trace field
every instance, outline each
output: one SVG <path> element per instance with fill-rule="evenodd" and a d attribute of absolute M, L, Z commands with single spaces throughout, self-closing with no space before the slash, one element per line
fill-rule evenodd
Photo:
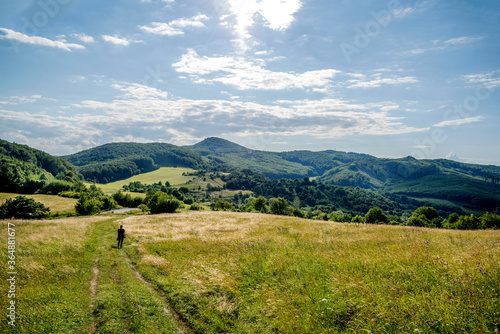
<path fill-rule="evenodd" d="M 500 327 L 500 231 L 456 231 L 380 225 L 342 224 L 270 215 L 203 211 L 162 215 L 106 216 L 70 218 L 46 221 L 10 221 L 16 225 L 17 259 L 16 333 L 192 333 L 336 333 L 361 332 L 384 333 L 495 333 Z M 122 250 L 115 248 L 116 230 L 121 223 L 128 233 Z M 1 305 L 8 305 L 7 293 L 0 295 Z M 0 332 L 6 332 L 7 323 L 4 319 L 0 324 Z M 5 283 L 8 276 L 4 269 L 0 274 L 1 281 Z M 2 263 L 7 264 L 7 251 L 2 250 Z M 7 221 L 2 221 L 2 230 L 7 231 Z"/>
<path fill-rule="evenodd" d="M 77 203 L 77 199 L 60 197 L 60 196 L 49 195 L 39 194 L 30 194 L 26 195 L 22 194 L 4 193 L 0 193 L 0 204 L 4 203 L 7 198 L 14 198 L 20 195 L 25 196 L 29 198 L 33 198 L 35 201 L 40 202 L 51 209 L 50 214 L 54 215 L 58 213 L 62 215 L 76 214 L 75 205 Z"/>
<path fill-rule="evenodd" d="M 181 185 L 186 183 L 194 178 L 194 176 L 185 176 L 181 174 L 186 173 L 190 173 L 196 171 L 189 168 L 167 167 L 162 167 L 155 171 L 141 174 L 139 174 L 127 179 L 114 182 L 106 184 L 96 184 L 96 186 L 102 189 L 106 193 L 113 193 L 119 191 L 123 185 L 127 185 L 131 182 L 139 181 L 144 184 L 150 184 L 155 183 L 160 181 L 164 183 L 167 181 L 173 186 Z M 93 183 L 87 183 L 88 186 Z"/>

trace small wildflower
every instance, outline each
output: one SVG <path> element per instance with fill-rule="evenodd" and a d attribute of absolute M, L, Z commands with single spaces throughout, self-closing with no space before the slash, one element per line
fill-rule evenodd
<path fill-rule="evenodd" d="M 321 301 L 325 303 L 329 300 L 326 299 L 324 297 Z"/>

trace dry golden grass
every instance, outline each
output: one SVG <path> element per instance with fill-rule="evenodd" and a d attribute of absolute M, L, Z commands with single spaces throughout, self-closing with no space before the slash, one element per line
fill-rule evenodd
<path fill-rule="evenodd" d="M 221 330 L 244 333 L 255 332 L 305 332 L 318 333 L 334 331 L 411 332 L 415 331 L 452 333 L 461 327 L 470 332 L 486 331 L 500 325 L 500 311 L 495 315 L 494 303 L 500 302 L 498 275 L 500 271 L 500 231 L 485 230 L 475 231 L 447 230 L 397 226 L 335 223 L 261 214 L 201 211 L 164 215 L 133 216 L 120 220 L 139 252 L 138 268 L 159 285 L 165 285 L 173 300 L 186 309 L 194 327 L 207 333 Z M 187 311 L 193 303 L 198 311 Z"/>
<path fill-rule="evenodd" d="M 63 213 L 71 212 L 75 212 L 75 204 L 77 203 L 77 199 L 61 197 L 60 196 L 39 194 L 29 194 L 27 195 L 22 195 L 29 198 L 33 198 L 35 201 L 40 202 L 51 209 L 51 214 L 55 214 L 56 212 Z M 10 198 L 14 198 L 22 194 L 4 193 L 0 193 L 0 204 L 4 203 L 6 199 Z"/>

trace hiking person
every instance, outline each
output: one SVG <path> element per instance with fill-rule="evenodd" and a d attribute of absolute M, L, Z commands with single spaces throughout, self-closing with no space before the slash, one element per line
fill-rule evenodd
<path fill-rule="evenodd" d="M 123 242 L 124 237 L 125 239 L 125 230 L 123 229 L 123 225 L 120 225 L 120 228 L 118 230 L 118 235 L 117 239 L 118 243 L 118 247 L 119 249 L 122 248 Z"/>

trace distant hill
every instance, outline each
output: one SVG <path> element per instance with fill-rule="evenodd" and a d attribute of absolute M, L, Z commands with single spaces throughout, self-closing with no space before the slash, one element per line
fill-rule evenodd
<path fill-rule="evenodd" d="M 42 187 L 44 180 L 53 180 L 57 175 L 61 179 L 68 175 L 73 179 L 79 179 L 78 172 L 76 168 L 65 160 L 28 146 L 9 142 L 0 139 L 0 191 L 11 192 L 33 192 Z"/>
<path fill-rule="evenodd" d="M 84 176 L 86 180 L 95 180 L 100 183 L 106 183 L 128 178 L 134 175 L 152 171 L 162 167 L 186 167 L 196 169 L 202 169 L 206 167 L 206 163 L 202 157 L 197 151 L 165 143 L 111 143 L 62 157 L 74 165 L 78 167 L 79 172 Z"/>
<path fill-rule="evenodd" d="M 278 153 L 254 150 L 250 149 L 220 138 L 210 137 L 192 146 L 185 147 L 197 151 L 209 160 L 211 166 L 224 170 L 247 169 L 262 173 L 267 176 L 273 178 L 296 178 L 314 174 L 313 168 L 296 162 L 283 159 Z"/>
<path fill-rule="evenodd" d="M 175 145 L 155 143 L 148 144 L 126 143 L 114 143 L 101 146 L 64 157 L 68 161 L 77 166 L 79 171 L 88 179 L 104 183 L 126 178 L 133 175 L 157 169 L 161 166 L 170 167 L 187 167 L 197 169 L 209 169 L 229 172 L 237 170 L 249 169 L 274 179 L 285 178 L 293 179 L 308 177 L 327 184 L 365 188 L 376 192 L 396 201 L 418 200 L 427 205 L 439 204 L 443 209 L 461 207 L 467 209 L 485 211 L 494 211 L 500 204 L 500 167 L 468 164 L 443 159 L 431 160 L 420 160 L 410 157 L 395 159 L 384 159 L 365 154 L 340 152 L 335 150 L 274 152 L 253 150 L 220 138 L 210 137 L 194 145 L 181 147 Z"/>

